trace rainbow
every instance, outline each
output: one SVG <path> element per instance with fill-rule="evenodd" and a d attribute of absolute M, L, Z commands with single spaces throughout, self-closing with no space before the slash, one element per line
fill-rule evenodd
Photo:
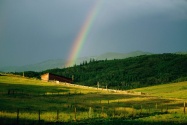
<path fill-rule="evenodd" d="M 93 24 L 93 23 L 97 16 L 99 11 L 100 5 L 101 7 L 101 1 L 103 0 L 97 0 L 91 10 L 88 14 L 88 15 L 85 20 L 81 28 L 81 29 L 78 34 L 76 38 L 73 43 L 73 45 L 69 54 L 68 59 L 66 63 L 66 67 L 71 66 L 73 66 L 74 65 L 76 60 L 80 53 L 81 49 L 82 48 L 84 43 L 85 43 L 89 32 Z"/>

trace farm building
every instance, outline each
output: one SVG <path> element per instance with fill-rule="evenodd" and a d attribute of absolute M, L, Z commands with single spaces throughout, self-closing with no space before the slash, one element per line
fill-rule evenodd
<path fill-rule="evenodd" d="M 56 75 L 51 73 L 47 73 L 42 75 L 41 76 L 41 80 L 46 81 L 56 81 L 63 82 L 72 83 L 72 80 L 73 79 L 62 76 Z"/>

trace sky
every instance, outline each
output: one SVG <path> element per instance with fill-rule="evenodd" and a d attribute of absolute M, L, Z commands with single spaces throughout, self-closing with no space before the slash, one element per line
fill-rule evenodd
<path fill-rule="evenodd" d="M 93 18 L 83 44 L 80 48 L 80 52 L 76 57 L 85 57 L 94 56 L 109 52 L 127 53 L 138 50 L 155 53 L 169 53 L 181 51 L 187 51 L 187 0 L 99 0 L 100 5 L 97 8 L 97 15 Z M 7 66 L 19 66 L 32 64 L 51 59 L 63 59 L 68 60 L 70 54 L 75 41 L 92 9 L 97 4 L 96 0 L 0 0 L 0 67 Z"/>

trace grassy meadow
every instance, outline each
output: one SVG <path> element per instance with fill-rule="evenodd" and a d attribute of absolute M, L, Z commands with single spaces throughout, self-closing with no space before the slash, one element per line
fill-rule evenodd
<path fill-rule="evenodd" d="M 156 86 L 141 88 L 123 92 L 121 91 L 110 91 L 94 88 L 63 83 L 48 82 L 44 82 L 36 79 L 32 79 L 19 76 L 11 75 L 0 75 L 0 124 L 63 124 L 119 124 L 166 124 L 187 124 L 187 114 L 184 110 L 184 102 L 187 101 L 187 94 L 185 94 L 187 91 L 187 82 L 176 83 L 166 84 Z M 135 92 L 141 92 L 144 94 L 138 94 Z"/>
<path fill-rule="evenodd" d="M 149 87 L 147 87 L 135 89 L 132 91 L 137 91 L 138 93 L 138 91 L 147 93 L 153 96 L 156 96 L 168 98 L 174 98 L 183 99 L 187 99 L 187 82 L 179 82 L 177 83 L 165 84 Z"/>

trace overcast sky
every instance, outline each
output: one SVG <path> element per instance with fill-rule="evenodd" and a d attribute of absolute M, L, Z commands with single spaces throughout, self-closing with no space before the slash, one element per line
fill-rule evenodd
<path fill-rule="evenodd" d="M 187 51 L 187 0 L 103 0 L 102 4 L 100 7 L 99 12 L 89 32 L 85 43 L 81 50 L 80 57 L 97 55 L 109 52 L 116 52 L 125 53 L 138 50 L 156 53 L 163 53 L 183 51 Z M 51 59 L 67 59 L 72 45 L 84 22 L 89 12 L 94 5 L 95 0 L 0 0 L 0 67 L 12 65 L 23 65 L 32 64 Z"/>

